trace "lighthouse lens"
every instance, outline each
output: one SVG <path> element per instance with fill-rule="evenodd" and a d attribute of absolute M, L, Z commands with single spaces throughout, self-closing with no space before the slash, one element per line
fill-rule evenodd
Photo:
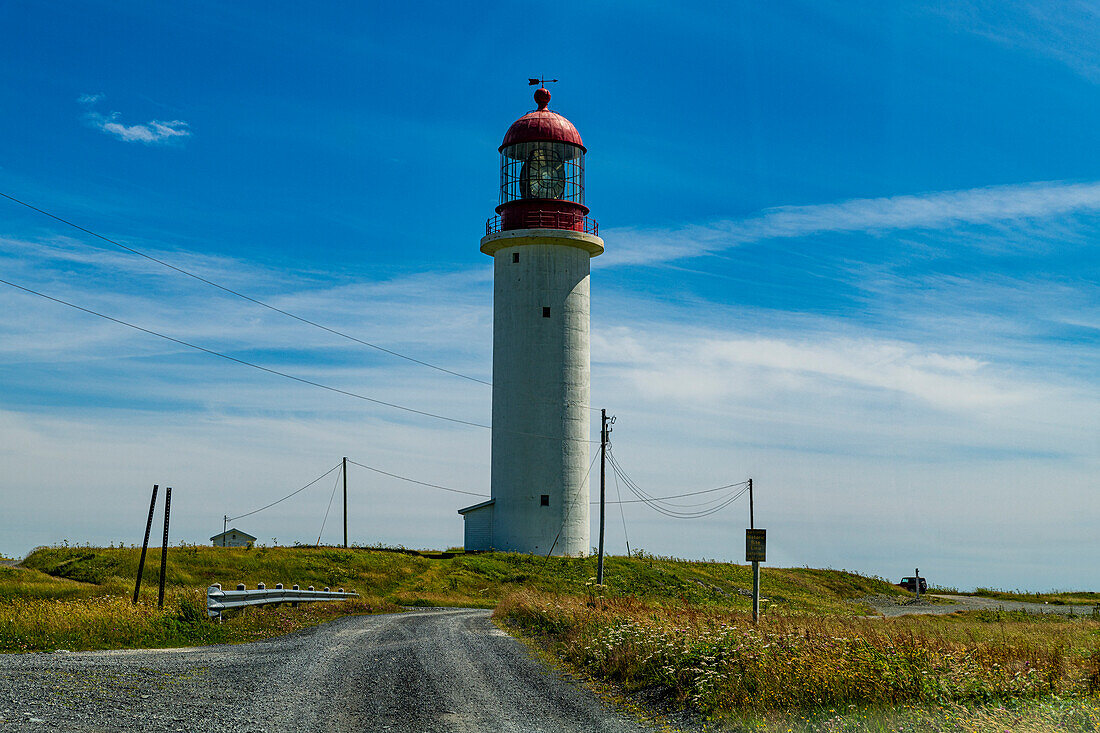
<path fill-rule="evenodd" d="M 584 205 L 584 151 L 576 146 L 565 143 L 546 141 L 533 141 L 506 146 L 501 152 L 501 203 L 523 199 L 551 199 L 569 201 Z"/>
<path fill-rule="evenodd" d="M 554 150 L 540 148 L 532 151 L 525 166 L 526 170 L 521 173 L 521 178 L 525 180 L 527 190 L 523 198 L 539 198 L 560 199 L 564 193 L 565 185 L 565 171 L 563 162 L 560 155 Z"/>

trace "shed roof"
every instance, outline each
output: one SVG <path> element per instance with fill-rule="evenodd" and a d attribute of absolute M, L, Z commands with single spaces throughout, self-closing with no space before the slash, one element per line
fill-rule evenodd
<path fill-rule="evenodd" d="M 464 515 L 468 513 L 494 504 L 496 499 L 489 499 L 489 500 L 470 506 L 458 510 L 459 515 Z"/>
<path fill-rule="evenodd" d="M 210 540 L 218 539 L 231 533 L 235 533 L 241 535 L 241 538 L 249 540 L 255 540 L 257 538 L 236 528 L 232 528 L 211 537 Z"/>

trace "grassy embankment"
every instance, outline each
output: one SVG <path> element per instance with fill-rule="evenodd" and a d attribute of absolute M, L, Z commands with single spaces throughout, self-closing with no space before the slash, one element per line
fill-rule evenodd
<path fill-rule="evenodd" d="M 394 610 L 400 605 L 492 607 L 517 587 L 583 598 L 596 568 L 593 559 L 546 558 L 512 554 L 463 555 L 442 559 L 364 549 L 258 548 L 250 550 L 187 546 L 168 550 L 166 607 L 155 608 L 160 549 L 150 551 L 143 575 L 143 604 L 129 605 L 140 552 L 133 548 L 56 547 L 37 550 L 18 568 L 0 568 L 0 651 L 174 646 L 188 644 L 241 641 L 289 631 L 342 614 Z M 611 594 L 690 606 L 748 609 L 750 600 L 742 594 L 752 583 L 747 566 L 638 557 L 612 557 L 606 562 Z M 848 601 L 868 594 L 905 593 L 883 581 L 841 571 L 798 569 L 767 569 L 763 577 L 770 606 L 787 612 L 861 614 L 865 609 Z M 205 622 L 205 588 L 215 581 L 230 587 L 241 581 L 254 588 L 257 582 L 342 587 L 360 592 L 359 602 L 310 604 L 296 609 L 255 608 L 230 615 L 220 627 Z"/>
<path fill-rule="evenodd" d="M 524 590 L 509 597 L 496 610 L 497 617 L 534 638 L 569 665 L 628 692 L 643 693 L 671 706 L 689 708 L 718 721 L 765 730 L 985 730 L 1004 721 L 1003 730 L 1100 730 L 1100 621 L 1017 613 L 973 612 L 941 617 L 912 616 L 879 620 L 835 615 L 773 613 L 756 628 L 746 613 L 715 607 L 671 607 L 629 598 L 570 598 Z"/>
<path fill-rule="evenodd" d="M 1100 592 L 1076 591 L 1051 591 L 1043 593 L 1037 592 L 1009 591 L 987 588 L 977 588 L 974 592 L 964 594 L 999 600 L 1017 601 L 1039 603 L 1048 603 L 1054 605 L 1100 605 Z"/>

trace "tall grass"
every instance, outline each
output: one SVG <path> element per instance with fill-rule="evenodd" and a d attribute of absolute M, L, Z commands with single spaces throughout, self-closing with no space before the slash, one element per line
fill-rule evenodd
<path fill-rule="evenodd" d="M 498 618 L 544 640 L 568 662 L 599 678 L 619 685 L 628 691 L 655 690 L 674 702 L 706 714 L 813 708 L 842 709 L 848 706 L 963 703 L 976 704 L 1053 694 L 1088 695 L 1100 678 L 1099 623 L 1088 621 L 1057 623 L 990 623 L 975 619 L 902 618 L 881 620 L 820 616 L 772 614 L 763 625 L 753 627 L 747 614 L 710 609 L 660 606 L 627 599 L 569 599 L 524 590 L 506 598 L 495 610 Z"/>
<path fill-rule="evenodd" d="M 230 616 L 221 624 L 213 624 L 207 619 L 204 591 L 175 589 L 168 596 L 162 609 L 147 601 L 134 606 L 130 596 L 108 595 L 60 600 L 28 598 L 0 601 L 0 651 L 15 652 L 64 649 L 73 651 L 93 649 L 131 648 L 156 648 L 239 642 L 293 632 L 342 615 L 395 611 L 396 607 L 375 598 L 301 605 L 297 608 L 269 607 L 247 608 Z"/>

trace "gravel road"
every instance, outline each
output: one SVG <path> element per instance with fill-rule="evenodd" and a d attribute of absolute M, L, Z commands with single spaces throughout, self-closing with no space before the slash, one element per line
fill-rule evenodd
<path fill-rule="evenodd" d="M 611 710 L 589 691 L 533 661 L 524 646 L 491 624 L 488 610 L 447 608 L 381 616 L 348 617 L 281 638 L 244 644 L 164 650 L 37 653 L 0 656 L 0 731 L 30 730 L 105 731 L 337 731 L 570 733 L 584 731 L 630 733 L 653 730 Z"/>
<path fill-rule="evenodd" d="M 878 596 L 861 599 L 865 603 L 873 607 L 877 612 L 889 617 L 905 615 L 944 615 L 964 610 L 1001 610 L 1012 611 L 1021 610 L 1031 613 L 1045 613 L 1074 614 L 1078 616 L 1089 616 L 1095 607 L 1082 605 L 1060 605 L 1002 600 L 973 596 L 938 594 L 928 594 L 932 597 L 951 602 L 946 604 L 933 604 L 922 601 L 918 603 L 913 601 L 898 603 L 895 597 Z"/>

